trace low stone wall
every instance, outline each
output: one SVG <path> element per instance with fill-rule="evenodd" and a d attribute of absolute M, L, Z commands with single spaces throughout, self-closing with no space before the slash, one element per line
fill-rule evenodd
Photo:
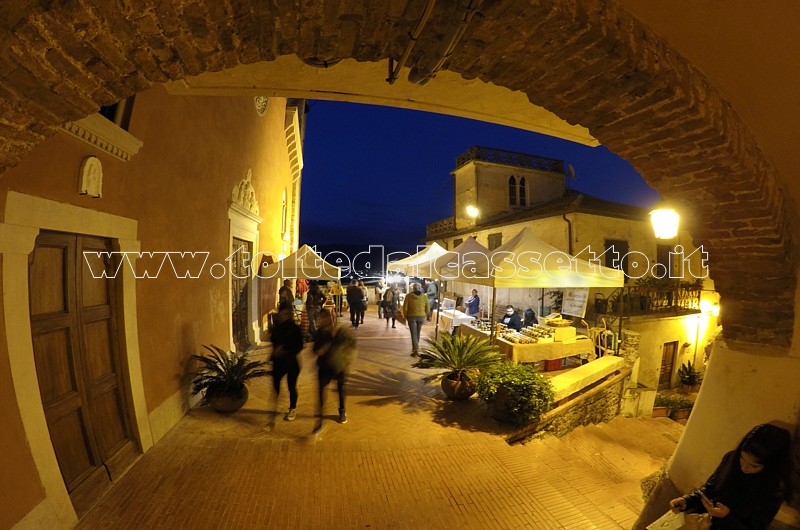
<path fill-rule="evenodd" d="M 630 369 L 625 369 L 612 376 L 607 380 L 564 404 L 544 414 L 537 423 L 525 427 L 507 437 L 507 442 L 511 444 L 521 443 L 548 435 L 563 436 L 579 426 L 605 422 L 609 421 L 619 414 L 625 387 L 631 373 Z"/>

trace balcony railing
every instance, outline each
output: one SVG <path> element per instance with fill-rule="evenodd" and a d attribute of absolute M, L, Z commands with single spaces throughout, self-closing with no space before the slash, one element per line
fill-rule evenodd
<path fill-rule="evenodd" d="M 618 289 L 607 299 L 595 300 L 595 312 L 600 315 L 607 314 L 618 316 L 638 316 L 642 315 L 663 316 L 671 316 L 696 313 L 700 313 L 700 289 L 681 287 L 671 287 L 663 288 L 646 286 L 632 286 Z"/>
<path fill-rule="evenodd" d="M 426 230 L 427 238 L 430 239 L 440 235 L 455 231 L 455 219 L 453 216 L 431 223 L 426 226 Z"/>
<path fill-rule="evenodd" d="M 478 146 L 474 146 L 459 156 L 456 161 L 456 167 L 457 169 L 471 160 L 477 160 L 519 167 L 559 173 L 564 173 L 564 162 L 561 160 L 515 152 Z"/>

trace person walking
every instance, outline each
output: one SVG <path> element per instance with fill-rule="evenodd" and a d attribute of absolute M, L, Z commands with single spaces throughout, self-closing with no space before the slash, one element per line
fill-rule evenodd
<path fill-rule="evenodd" d="M 364 318 L 368 304 L 368 290 L 363 280 L 359 281 L 359 286 L 362 292 L 362 302 L 361 309 L 359 314 L 360 320 L 360 324 L 364 324 Z"/>
<path fill-rule="evenodd" d="M 426 294 L 422 293 L 421 287 L 417 282 L 411 285 L 411 292 L 405 298 L 403 305 L 403 314 L 407 320 L 411 336 L 412 344 L 412 356 L 417 356 L 419 349 L 419 341 L 422 327 L 430 310 L 428 299 Z"/>
<path fill-rule="evenodd" d="M 429 308 L 426 317 L 428 322 L 432 321 L 431 320 L 432 312 L 434 309 L 438 309 L 438 286 L 435 281 L 431 280 L 426 280 L 426 295 L 428 300 Z"/>
<path fill-rule="evenodd" d="M 308 329 L 311 341 L 316 337 L 319 314 L 326 300 L 325 295 L 320 291 L 318 283 L 312 283 L 309 287 L 306 300 L 306 309 L 308 320 Z"/>
<path fill-rule="evenodd" d="M 300 371 L 300 367 L 297 356 L 303 348 L 303 338 L 301 329 L 294 321 L 292 304 L 282 303 L 279 307 L 275 325 L 272 330 L 270 339 L 273 348 L 271 356 L 272 366 L 272 379 L 274 391 L 274 407 L 277 414 L 277 405 L 280 392 L 281 381 L 286 375 L 290 401 L 288 412 L 284 417 L 284 421 L 294 421 L 296 417 L 296 410 L 298 398 L 297 382 Z M 269 421 L 269 427 L 274 425 L 275 415 Z"/>
<path fill-rule="evenodd" d="M 385 291 L 382 297 L 381 304 L 383 308 L 383 314 L 386 321 L 386 327 L 389 328 L 389 320 L 391 317 L 392 324 L 391 328 L 395 329 L 396 316 L 397 306 L 399 302 L 399 291 L 397 286 L 390 286 Z"/>
<path fill-rule="evenodd" d="M 382 319 L 382 312 L 383 306 L 382 302 L 383 300 L 383 296 L 388 287 L 384 287 L 382 282 L 379 281 L 375 288 L 375 293 L 377 302 L 378 310 L 378 319 Z"/>
<path fill-rule="evenodd" d="M 331 296 L 332 296 L 337 317 L 338 316 L 342 316 L 342 306 L 343 296 L 345 292 L 340 280 L 337 280 L 334 284 L 331 289 Z"/>
<path fill-rule="evenodd" d="M 278 306 L 284 303 L 292 304 L 294 301 L 294 295 L 291 290 L 292 280 L 286 278 L 283 282 L 283 286 L 279 289 L 278 296 Z"/>
<path fill-rule="evenodd" d="M 334 326 L 330 312 L 324 309 L 320 314 L 320 325 L 318 334 L 313 347 L 313 352 L 317 355 L 318 375 L 318 420 L 312 432 L 317 433 L 321 430 L 324 411 L 325 391 L 332 380 L 336 380 L 339 397 L 338 422 L 342 424 L 347 423 L 348 419 L 346 413 L 346 382 L 347 374 L 357 354 L 357 343 L 355 337 L 348 330 L 341 326 Z"/>
<path fill-rule="evenodd" d="M 346 297 L 350 312 L 350 320 L 353 327 L 357 329 L 359 325 L 363 296 L 363 292 L 358 285 L 358 280 L 353 279 L 347 288 L 346 293 Z"/>

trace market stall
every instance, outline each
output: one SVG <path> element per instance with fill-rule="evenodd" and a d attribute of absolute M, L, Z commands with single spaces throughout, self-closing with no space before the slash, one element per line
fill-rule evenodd
<path fill-rule="evenodd" d="M 399 260 L 388 263 L 387 267 L 387 271 L 405 274 L 407 276 L 422 278 L 432 278 L 433 263 L 441 256 L 447 252 L 445 248 L 435 242 L 415 254 Z"/>
<path fill-rule="evenodd" d="M 436 263 L 436 270 L 444 277 L 490 286 L 493 290 L 491 309 L 496 306 L 496 288 L 620 287 L 624 282 L 623 272 L 576 258 L 542 241 L 534 235 L 533 231 L 525 227 L 513 238 L 493 251 L 481 255 L 479 250 L 473 251 L 467 259 L 445 261 L 448 255 L 443 255 Z M 492 314 L 486 330 L 480 330 L 469 324 L 462 324 L 459 332 L 463 334 L 476 334 L 492 338 L 505 356 L 518 362 L 530 362 L 545 361 L 547 370 L 559 368 L 561 359 L 577 355 L 590 360 L 595 357 L 594 342 L 588 337 L 577 338 L 576 330 L 569 321 L 547 323 L 555 325 L 535 326 L 528 331 L 533 335 L 500 333 L 499 337 L 491 337 L 499 329 Z M 540 331 L 545 337 L 538 336 Z"/>
<path fill-rule="evenodd" d="M 301 278 L 309 280 L 339 281 L 341 277 L 341 271 L 339 267 L 327 262 L 308 245 L 303 245 L 296 252 L 277 262 L 262 266 L 258 275 L 263 278 L 273 278 L 294 279 Z M 305 330 L 308 326 L 307 315 L 303 304 L 296 304 L 301 300 L 295 300 L 295 308 L 296 316 Z"/>

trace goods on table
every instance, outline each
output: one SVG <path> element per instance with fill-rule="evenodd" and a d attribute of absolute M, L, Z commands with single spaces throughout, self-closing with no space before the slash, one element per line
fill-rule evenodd
<path fill-rule="evenodd" d="M 535 325 L 523 328 L 518 332 L 511 330 L 506 330 L 500 333 L 500 338 L 509 342 L 516 344 L 550 343 L 554 341 L 555 330 L 544 326 Z"/>

